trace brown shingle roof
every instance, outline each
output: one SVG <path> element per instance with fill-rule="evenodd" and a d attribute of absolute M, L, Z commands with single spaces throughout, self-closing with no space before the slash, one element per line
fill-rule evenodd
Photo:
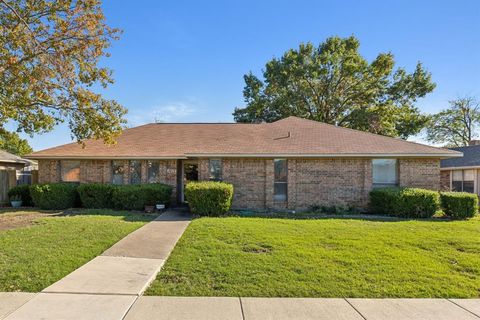
<path fill-rule="evenodd" d="M 183 124 L 155 123 L 124 130 L 114 146 L 108 146 L 97 140 L 87 140 L 85 148 L 76 143 L 72 143 L 36 152 L 28 156 L 33 159 L 48 158 L 181 158 L 192 156 L 296 156 L 300 157 L 357 156 L 395 156 L 452 157 L 461 156 L 461 153 L 402 140 L 335 126 L 295 117 L 289 117 L 273 123 L 251 124 L 234 123 L 230 124 L 182 123 Z"/>

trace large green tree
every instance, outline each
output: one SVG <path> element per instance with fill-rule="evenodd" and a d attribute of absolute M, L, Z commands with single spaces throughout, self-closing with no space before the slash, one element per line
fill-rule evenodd
<path fill-rule="evenodd" d="M 32 152 L 33 150 L 29 144 L 27 140 L 21 138 L 18 134 L 13 132 L 9 132 L 5 130 L 0 128 L 0 149 L 19 156 L 22 156 Z"/>
<path fill-rule="evenodd" d="M 99 65 L 100 59 L 109 55 L 106 51 L 113 40 L 117 38 L 119 30 L 111 28 L 106 24 L 99 0 L 0 0 L 0 129 L 8 122 L 16 124 L 19 131 L 31 134 L 50 131 L 59 123 L 66 122 L 71 129 L 72 137 L 80 141 L 90 138 L 103 139 L 107 142 L 113 142 L 125 124 L 124 116 L 127 111 L 115 101 L 106 99 L 92 88 L 104 88 L 113 81 L 110 70 Z"/>
<path fill-rule="evenodd" d="M 456 147 L 467 146 L 469 142 L 478 136 L 478 130 L 480 127 L 480 105 L 474 97 L 466 97 L 464 98 L 459 98 L 455 100 L 449 101 L 450 107 L 439 112 L 439 113 L 432 115 L 427 127 L 427 140 L 434 143 L 441 144 L 448 147 Z"/>
<path fill-rule="evenodd" d="M 352 36 L 347 38 L 331 37 L 317 47 L 311 43 L 301 44 L 297 50 L 290 49 L 279 59 L 274 58 L 266 64 L 262 80 L 251 73 L 245 75 L 244 97 L 246 106 L 242 108 L 236 108 L 233 114 L 236 122 L 271 122 L 292 115 L 336 125 L 390 136 L 406 138 L 419 132 L 427 122 L 428 117 L 420 113 L 415 104 L 418 98 L 423 97 L 435 88 L 429 73 L 418 63 L 413 73 L 408 73 L 402 68 L 394 69 L 394 56 L 390 53 L 380 53 L 370 64 L 359 52 L 359 41 Z"/>

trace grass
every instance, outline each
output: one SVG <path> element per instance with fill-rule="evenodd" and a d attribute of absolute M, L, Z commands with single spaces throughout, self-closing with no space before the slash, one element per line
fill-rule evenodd
<path fill-rule="evenodd" d="M 33 225 L 29 226 L 0 232 L 0 291 L 17 291 L 38 292 L 55 282 L 98 255 L 125 236 L 152 219 L 152 217 L 126 212 L 118 212 L 106 210 L 85 210 L 78 214 L 70 214 L 41 218 L 34 221 Z"/>
<path fill-rule="evenodd" d="M 146 295 L 217 296 L 343 297 L 449 297 L 469 298 L 480 297 L 480 221 L 478 217 L 468 221 L 422 220 L 404 220 L 378 221 L 355 219 L 335 219 L 301 220 L 229 217 L 225 218 L 200 218 L 192 222 L 177 245 L 164 267 L 148 290 Z"/>

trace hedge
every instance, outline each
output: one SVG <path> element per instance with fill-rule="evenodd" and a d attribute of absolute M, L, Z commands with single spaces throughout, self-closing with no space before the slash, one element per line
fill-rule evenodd
<path fill-rule="evenodd" d="M 78 191 L 82 207 L 89 208 L 113 208 L 113 194 L 115 186 L 110 184 L 88 183 L 88 184 L 80 184 L 77 190 Z"/>
<path fill-rule="evenodd" d="M 32 198 L 30 194 L 30 185 L 25 184 L 23 185 L 19 185 L 12 188 L 8 191 L 8 195 L 10 198 L 15 196 L 19 196 L 21 198 L 22 202 L 22 206 L 25 206 L 30 207 L 34 205 Z"/>
<path fill-rule="evenodd" d="M 370 210 L 374 213 L 411 218 L 425 218 L 432 217 L 440 208 L 440 196 L 438 192 L 430 190 L 415 188 L 379 188 L 377 189 L 373 189 L 370 193 Z"/>
<path fill-rule="evenodd" d="M 192 182 L 188 184 L 185 189 L 185 196 L 191 211 L 193 214 L 209 216 L 218 216 L 227 213 L 230 209 L 233 196 L 233 185 L 228 183 L 209 181 L 204 182 Z"/>
<path fill-rule="evenodd" d="M 475 194 L 463 192 L 441 192 L 440 195 L 441 199 L 441 203 L 444 214 L 452 218 L 457 219 L 464 219 L 474 217 L 478 210 L 478 196 Z"/>
<path fill-rule="evenodd" d="M 167 207 L 170 203 L 172 192 L 172 187 L 168 185 L 157 183 L 153 184 L 133 185 L 119 185 L 114 187 L 112 195 L 113 206 L 117 209 L 134 210 L 143 210 L 146 204 L 147 205 L 165 204 Z"/>
<path fill-rule="evenodd" d="M 33 202 L 36 207 L 43 209 L 65 209 L 75 207 L 79 205 L 79 200 L 77 190 L 77 184 L 69 183 L 54 183 L 50 184 L 39 184 L 30 186 L 30 192 Z"/>

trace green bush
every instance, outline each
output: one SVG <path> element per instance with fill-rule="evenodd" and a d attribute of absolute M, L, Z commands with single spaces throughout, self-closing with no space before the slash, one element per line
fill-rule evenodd
<path fill-rule="evenodd" d="M 89 208 L 113 208 L 113 193 L 116 185 L 96 183 L 80 184 L 77 190 L 78 191 L 82 207 Z"/>
<path fill-rule="evenodd" d="M 411 218 L 425 218 L 432 217 L 440 207 L 440 196 L 438 192 L 430 190 L 415 188 L 379 188 L 371 191 L 370 194 L 370 208 L 373 213 L 383 214 Z"/>
<path fill-rule="evenodd" d="M 221 215 L 227 213 L 230 209 L 233 196 L 233 185 L 221 182 L 207 181 L 205 182 L 192 182 L 188 184 L 185 189 L 185 196 L 190 208 L 191 212 L 198 215 L 215 216 Z"/>
<path fill-rule="evenodd" d="M 121 185 L 115 186 L 112 194 L 113 206 L 118 209 L 133 210 L 143 210 L 146 205 L 164 204 L 169 206 L 172 192 L 172 187 L 168 185 L 157 183 L 154 184 L 132 185 Z"/>
<path fill-rule="evenodd" d="M 464 219 L 474 217 L 478 210 L 478 196 L 474 194 L 470 193 L 462 192 L 440 192 L 441 201 L 441 205 L 444 212 L 446 216 L 456 219 Z"/>
<path fill-rule="evenodd" d="M 29 207 L 33 206 L 33 202 L 30 193 L 30 185 L 25 184 L 23 185 L 19 185 L 12 188 L 8 191 L 8 194 L 9 198 L 18 197 L 22 200 L 22 206 L 26 206 Z"/>
<path fill-rule="evenodd" d="M 30 192 L 33 202 L 36 207 L 43 209 L 65 209 L 75 207 L 79 205 L 79 200 L 77 190 L 78 185 L 71 183 L 53 183 L 49 184 L 39 184 L 30 186 Z"/>

